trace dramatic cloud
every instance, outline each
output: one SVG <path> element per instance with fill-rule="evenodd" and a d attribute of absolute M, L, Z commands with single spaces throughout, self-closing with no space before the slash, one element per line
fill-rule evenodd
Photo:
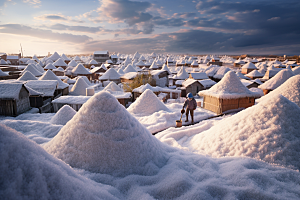
<path fill-rule="evenodd" d="M 112 23 L 113 22 L 124 22 L 131 26 L 138 23 L 143 22 L 149 21 L 153 16 L 147 12 L 146 13 L 146 9 L 151 7 L 151 4 L 148 2 L 144 2 L 125 0 L 103 0 L 101 6 L 98 10 L 102 15 L 106 15 Z"/>
<path fill-rule="evenodd" d="M 64 33 L 56 33 L 49 30 L 47 30 L 32 28 L 31 27 L 18 24 L 3 24 L 5 25 L 0 25 L 0 33 L 5 33 L 19 35 L 23 35 L 35 37 L 43 39 L 47 39 L 57 41 L 66 42 L 77 43 L 81 43 L 86 42 L 93 39 L 85 35 L 76 35 Z"/>
<path fill-rule="evenodd" d="M 72 19 L 72 17 L 61 15 L 63 14 L 46 14 L 41 16 L 35 17 L 34 18 L 34 19 L 39 20 L 47 21 L 48 20 L 53 21 L 57 21 L 72 22 L 81 23 L 85 22 L 81 20 Z"/>

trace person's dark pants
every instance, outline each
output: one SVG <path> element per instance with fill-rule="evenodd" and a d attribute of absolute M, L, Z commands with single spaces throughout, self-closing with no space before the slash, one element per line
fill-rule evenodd
<path fill-rule="evenodd" d="M 189 113 L 190 113 L 192 121 L 193 124 L 194 122 L 194 110 L 190 109 L 187 108 L 186 111 L 186 121 L 188 121 L 188 117 Z"/>

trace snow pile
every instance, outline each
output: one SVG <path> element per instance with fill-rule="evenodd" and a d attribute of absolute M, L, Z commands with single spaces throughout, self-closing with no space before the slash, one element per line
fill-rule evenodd
<path fill-rule="evenodd" d="M 209 66 L 207 69 L 206 67 L 205 73 L 208 75 L 206 76 L 213 77 L 220 68 L 220 67 L 216 65 L 213 65 Z"/>
<path fill-rule="evenodd" d="M 293 73 L 296 75 L 300 74 L 300 67 L 296 67 L 292 69 Z"/>
<path fill-rule="evenodd" d="M 58 69 L 51 63 L 47 64 L 44 68 L 44 69 L 53 70 Z"/>
<path fill-rule="evenodd" d="M 266 162 L 278 164 L 287 167 L 289 167 L 300 170 L 300 162 L 298 158 L 300 157 L 300 150 L 299 146 L 300 140 L 300 125 L 299 121 L 300 117 L 300 109 L 298 106 L 281 95 L 278 95 L 267 101 L 263 101 L 256 105 L 242 111 L 230 117 L 225 119 L 210 129 L 195 136 L 190 142 L 191 146 L 200 153 L 204 153 L 214 157 L 233 156 L 245 156 L 262 160 Z"/>
<path fill-rule="evenodd" d="M 131 64 L 130 64 L 123 70 L 125 74 L 131 72 L 137 72 Z"/>
<path fill-rule="evenodd" d="M 83 105 L 79 111 L 61 130 L 49 143 L 44 146 L 47 151 L 74 167 L 78 168 L 82 168 L 93 172 L 97 172 L 109 174 L 116 176 L 124 176 L 130 174 L 152 175 L 157 173 L 158 168 L 166 162 L 162 144 L 155 138 L 133 117 L 126 110 L 112 95 L 106 92 L 100 92 L 91 98 Z"/>
<path fill-rule="evenodd" d="M 144 85 L 141 85 L 140 87 L 133 89 L 133 92 L 143 93 L 144 91 L 148 89 L 154 92 L 158 92 L 162 90 L 161 89 L 157 87 L 153 87 L 148 83 Z"/>
<path fill-rule="evenodd" d="M 0 153 L 1 151 L 0 161 L 1 199 L 96 199 L 110 199 L 117 198 L 108 192 L 110 191 L 117 194 L 118 192 L 111 187 L 103 185 L 87 179 L 77 174 L 74 170 L 64 163 L 50 155 L 38 145 L 24 137 L 22 134 L 12 129 L 0 124 L 0 130 L 1 134 L 0 141 Z"/>
<path fill-rule="evenodd" d="M 120 79 L 120 74 L 113 68 L 108 69 L 100 78 L 99 76 L 99 80 L 115 80 Z"/>
<path fill-rule="evenodd" d="M 149 115 L 159 111 L 165 111 L 169 112 L 170 111 L 157 97 L 150 89 L 146 89 L 137 100 L 128 107 L 128 112 L 136 114 L 144 114 Z"/>
<path fill-rule="evenodd" d="M 270 100 L 275 98 L 276 96 L 280 94 L 282 95 L 291 101 L 295 103 L 300 107 L 300 75 L 297 75 L 292 77 L 287 80 L 281 85 L 277 88 L 271 92 L 257 100 L 257 102 L 266 101 L 270 101 Z"/>
<path fill-rule="evenodd" d="M 115 92 L 123 92 L 123 91 L 116 83 L 112 81 L 113 82 L 111 82 L 102 90 L 106 91 L 109 90 Z"/>
<path fill-rule="evenodd" d="M 221 79 L 222 80 L 213 86 L 208 90 L 204 90 L 197 93 L 201 96 L 206 95 L 215 97 L 220 98 L 230 99 L 234 98 L 253 97 L 259 97 L 261 96 L 257 93 L 251 92 L 248 88 L 243 85 L 240 80 L 237 76 L 233 71 L 230 71 L 225 74 L 225 76 Z"/>
<path fill-rule="evenodd" d="M 174 79 L 177 79 L 184 80 L 190 77 L 189 76 L 189 75 L 186 71 L 184 67 L 181 67 L 178 73 L 176 73 L 178 74 L 174 76 Z"/>
<path fill-rule="evenodd" d="M 254 70 L 249 73 L 245 75 L 245 76 L 253 78 L 262 78 L 264 75 L 257 70 Z"/>
<path fill-rule="evenodd" d="M 274 77 L 267 81 L 263 84 L 259 86 L 260 89 L 273 90 L 280 86 L 282 84 L 288 79 L 294 75 L 292 71 L 287 69 L 286 69 L 279 71 Z"/>
<path fill-rule="evenodd" d="M 257 70 L 257 67 L 251 62 L 246 63 L 248 64 L 243 65 L 242 69 L 253 69 Z"/>
<path fill-rule="evenodd" d="M 8 76 L 8 74 L 4 72 L 0 69 L 0 77 L 3 76 Z"/>
<path fill-rule="evenodd" d="M 28 65 L 27 65 L 23 71 L 20 73 L 23 74 L 27 71 L 31 72 L 34 76 L 40 76 L 43 74 L 37 70 L 34 65 L 30 64 Z"/>
<path fill-rule="evenodd" d="M 70 91 L 70 94 L 73 95 L 81 95 L 86 96 L 86 88 L 90 87 L 89 86 L 85 81 L 83 78 L 79 77 L 76 81 L 74 85 Z"/>
<path fill-rule="evenodd" d="M 58 59 L 52 64 L 57 67 L 63 67 L 61 66 L 67 67 L 68 65 L 64 62 L 65 61 L 61 58 Z"/>
<path fill-rule="evenodd" d="M 71 107 L 68 105 L 64 105 L 63 107 L 59 109 L 59 110 L 53 117 L 50 121 L 51 124 L 62 125 L 66 125 L 67 122 L 70 121 L 77 112 Z"/>
<path fill-rule="evenodd" d="M 54 61 L 54 62 L 60 58 L 61 58 L 59 54 L 56 52 L 55 52 L 48 58 L 53 61 Z"/>
<path fill-rule="evenodd" d="M 0 60 L 0 65 L 8 65 L 8 63 L 3 59 Z"/>
<path fill-rule="evenodd" d="M 80 75 L 85 75 L 90 74 L 92 73 L 87 70 L 89 69 L 86 69 L 80 62 L 72 71 L 73 74 Z"/>
<path fill-rule="evenodd" d="M 37 79 L 30 71 L 27 71 L 23 74 L 21 74 L 23 75 L 16 80 L 20 81 L 24 81 L 33 80 L 37 80 Z"/>
<path fill-rule="evenodd" d="M 170 76 L 172 73 L 171 74 L 170 70 L 166 64 L 163 64 L 162 69 L 163 70 L 167 71 Z"/>
<path fill-rule="evenodd" d="M 227 72 L 232 70 L 230 70 L 230 69 L 224 66 L 221 66 L 218 71 L 217 71 L 213 77 L 213 78 L 218 79 L 222 79 Z"/>
<path fill-rule="evenodd" d="M 75 60 L 71 60 L 68 64 L 68 66 L 72 67 L 76 67 L 78 64 Z"/>
<path fill-rule="evenodd" d="M 46 73 L 42 74 L 44 75 L 40 77 L 39 80 L 54 80 L 58 81 L 58 85 L 57 88 L 59 89 L 63 89 L 69 86 L 67 83 L 65 83 L 59 78 L 50 70 L 47 70 Z"/>
<path fill-rule="evenodd" d="M 155 61 L 154 61 L 149 68 L 150 69 L 157 69 L 160 68 L 156 65 Z"/>
<path fill-rule="evenodd" d="M 92 84 L 86 76 L 79 76 L 75 78 L 79 79 L 77 78 L 81 77 L 89 86 L 92 85 Z"/>
<path fill-rule="evenodd" d="M 247 77 L 244 75 L 239 71 L 237 71 L 236 74 L 240 79 L 251 80 L 249 77 Z"/>

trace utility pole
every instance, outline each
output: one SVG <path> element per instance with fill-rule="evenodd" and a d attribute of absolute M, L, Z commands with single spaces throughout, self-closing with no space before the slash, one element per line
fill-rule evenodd
<path fill-rule="evenodd" d="M 21 43 L 20 42 L 21 52 L 21 58 L 23 58 L 23 52 Z"/>

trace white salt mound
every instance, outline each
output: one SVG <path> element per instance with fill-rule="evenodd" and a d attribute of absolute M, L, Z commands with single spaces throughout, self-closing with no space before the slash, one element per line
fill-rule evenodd
<path fill-rule="evenodd" d="M 261 89 L 273 90 L 280 86 L 282 84 L 288 79 L 293 76 L 294 76 L 294 74 L 291 70 L 285 69 L 280 71 L 276 74 L 276 75 L 258 87 Z"/>
<path fill-rule="evenodd" d="M 162 148 L 162 144 L 143 126 L 132 116 L 127 111 L 112 95 L 106 92 L 99 92 L 85 103 L 78 112 L 61 130 L 51 141 L 44 146 L 48 152 L 61 159 L 73 167 L 80 168 L 94 172 L 98 172 L 118 176 L 124 176 L 130 174 L 136 174 L 149 175 L 157 173 L 158 168 L 165 164 L 165 153 Z"/>
<path fill-rule="evenodd" d="M 170 112 L 170 111 L 157 97 L 150 89 L 146 89 L 137 100 L 133 103 L 127 108 L 128 112 L 136 114 L 144 114 L 149 115 L 159 111 L 165 111 Z"/>
<path fill-rule="evenodd" d="M 76 81 L 74 85 L 70 91 L 70 94 L 75 95 L 81 95 L 86 96 L 86 88 L 90 87 L 89 86 L 84 80 L 83 78 L 79 77 Z"/>
<path fill-rule="evenodd" d="M 219 98 L 224 98 L 229 99 L 233 98 L 254 97 L 260 97 L 260 94 L 252 92 L 246 87 L 245 87 L 237 76 L 233 71 L 228 71 L 222 79 L 208 90 L 203 90 L 198 93 L 201 97 L 201 95 L 206 95 L 213 96 Z"/>
<path fill-rule="evenodd" d="M 37 80 L 37 78 L 29 71 L 25 71 L 24 75 L 23 73 L 22 76 L 17 79 L 19 81 L 24 81 L 33 80 Z"/>
<path fill-rule="evenodd" d="M 110 90 L 114 92 L 123 92 L 123 91 L 115 82 L 111 81 L 103 90 L 105 91 Z"/>
<path fill-rule="evenodd" d="M 75 114 L 77 113 L 73 108 L 68 105 L 65 105 L 61 108 L 60 108 L 58 112 L 54 115 L 50 121 L 51 124 L 61 125 L 65 125 L 68 121 L 72 119 Z"/>
<path fill-rule="evenodd" d="M 207 154 L 214 157 L 233 156 L 245 156 L 262 160 L 269 163 L 273 163 L 299 170 L 300 168 L 300 125 L 299 121 L 300 117 L 300 108 L 294 103 L 290 101 L 281 95 L 278 95 L 268 101 L 263 101 L 256 105 L 246 109 L 228 118 L 224 119 L 212 128 L 197 135 L 191 140 L 191 145 L 198 152 Z"/>
<path fill-rule="evenodd" d="M 71 168 L 63 162 L 50 155 L 42 148 L 34 142 L 30 141 L 22 134 L 4 125 L 0 124 L 0 131 L 1 135 L 0 140 L 0 181 L 1 179 L 0 199 L 79 199 L 117 199 L 108 191 L 112 191 L 117 194 L 119 192 L 111 187 L 103 185 L 87 179 L 79 175 Z"/>
<path fill-rule="evenodd" d="M 297 75 L 292 77 L 287 80 L 281 85 L 277 88 L 266 95 L 257 100 L 257 102 L 268 101 L 275 98 L 276 96 L 280 94 L 282 95 L 291 101 L 295 103 L 300 107 L 300 75 Z"/>

